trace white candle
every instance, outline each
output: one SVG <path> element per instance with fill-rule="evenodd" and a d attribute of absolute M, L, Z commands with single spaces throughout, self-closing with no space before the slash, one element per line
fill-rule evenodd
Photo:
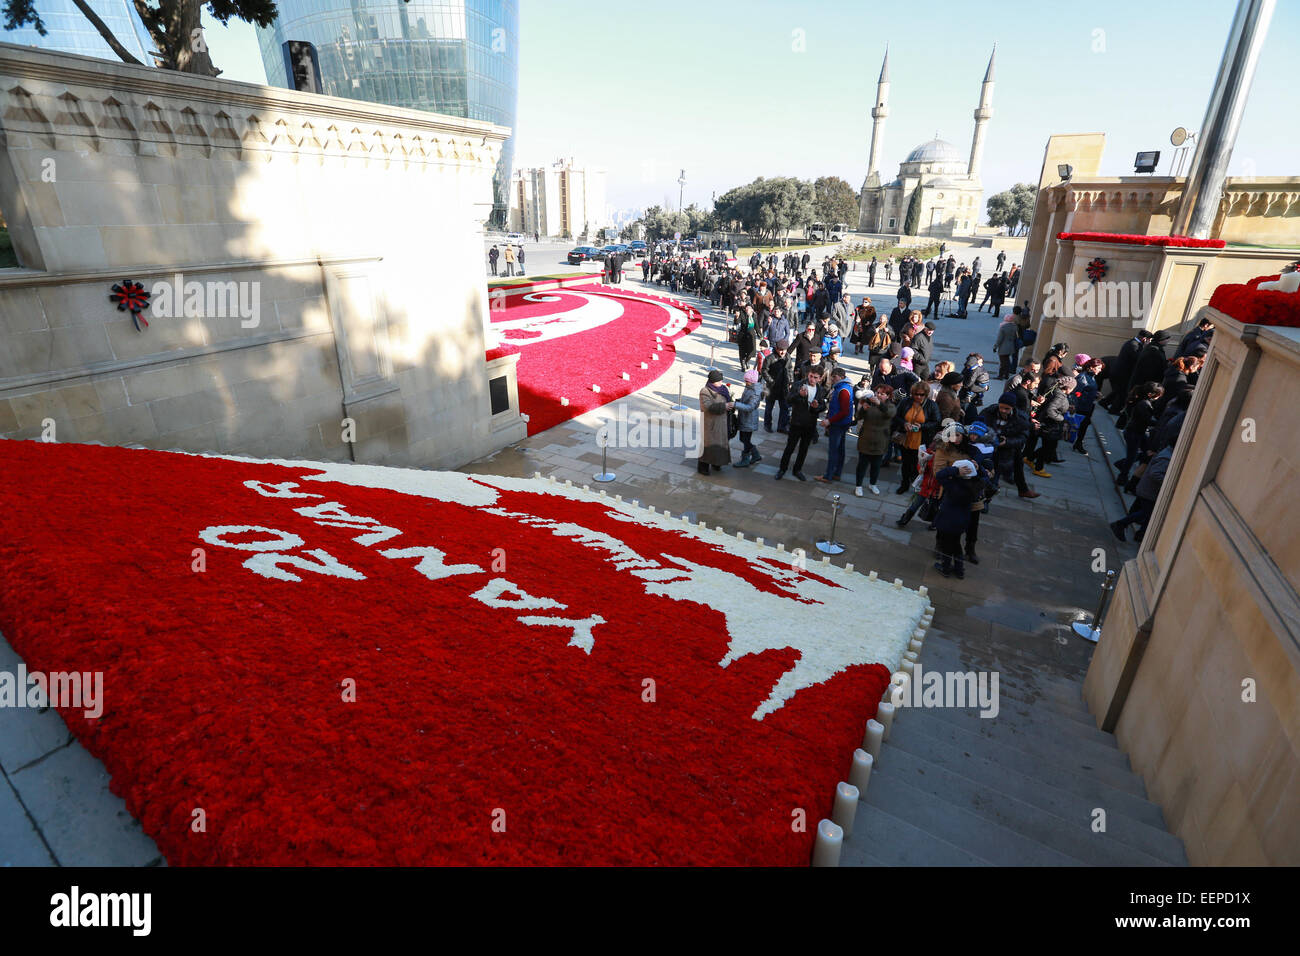
<path fill-rule="evenodd" d="M 756 544 L 760 547 L 764 546 L 765 540 L 763 537 L 756 537 Z"/>
<path fill-rule="evenodd" d="M 914 663 L 920 658 L 917 652 L 913 650 L 909 650 L 903 653 L 904 659 Z"/>
<path fill-rule="evenodd" d="M 873 718 L 867 721 L 862 748 L 872 755 L 873 759 L 878 759 L 883 737 L 884 729 L 882 724 Z"/>
<path fill-rule="evenodd" d="M 834 823 L 840 827 L 845 835 L 851 835 L 859 799 L 859 789 L 848 782 L 839 782 L 836 788 L 832 818 Z"/>
<path fill-rule="evenodd" d="M 873 570 L 869 572 L 868 577 L 870 581 L 875 581 L 878 579 L 878 575 L 877 571 Z"/>
<path fill-rule="evenodd" d="M 812 861 L 813 867 L 838 867 L 843 838 L 843 829 L 830 820 L 823 819 L 818 823 Z"/>
<path fill-rule="evenodd" d="M 539 472 L 535 472 L 534 474 L 534 478 L 537 479 L 541 479 L 542 477 L 541 473 Z"/>
<path fill-rule="evenodd" d="M 923 643 L 919 638 L 913 638 L 909 644 L 909 649 L 918 652 L 922 649 Z"/>
<path fill-rule="evenodd" d="M 904 657 L 900 664 L 900 669 L 906 673 L 910 678 L 914 672 L 914 662 L 911 660 Z"/>
<path fill-rule="evenodd" d="M 874 763 L 874 758 L 864 750 L 859 748 L 854 751 L 852 766 L 850 773 L 850 783 L 857 788 L 860 794 L 866 793 Z"/>
<path fill-rule="evenodd" d="M 776 547 L 778 551 L 783 551 L 785 550 L 784 545 L 783 543 L 778 543 Z"/>
<path fill-rule="evenodd" d="M 821 561 L 823 565 L 829 565 L 830 561 L 830 557 L 827 555 L 823 555 Z"/>
<path fill-rule="evenodd" d="M 736 539 L 740 541 L 744 541 L 744 534 L 740 532 L 736 532 Z"/>
<path fill-rule="evenodd" d="M 903 585 L 903 582 L 901 578 L 895 578 L 892 586 L 896 589 L 901 589 Z"/>
<path fill-rule="evenodd" d="M 883 727 L 883 731 L 882 740 L 888 740 L 895 714 L 895 706 L 890 702 L 883 702 L 877 705 L 876 719 Z"/>
<path fill-rule="evenodd" d="M 925 597 L 928 593 L 928 588 L 922 584 L 918 589 L 918 594 Z"/>
<path fill-rule="evenodd" d="M 846 571 L 852 573 L 854 570 L 854 563 L 846 563 L 845 568 Z"/>
<path fill-rule="evenodd" d="M 920 628 L 914 630 L 912 637 L 913 640 L 923 640 L 924 636 L 924 630 Z"/>
<path fill-rule="evenodd" d="M 654 513 L 657 511 L 656 510 L 655 506 L 651 505 L 648 508 L 648 509 L 650 513 Z"/>

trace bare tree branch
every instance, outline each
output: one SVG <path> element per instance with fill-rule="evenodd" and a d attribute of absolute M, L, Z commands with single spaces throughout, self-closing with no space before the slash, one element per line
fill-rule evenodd
<path fill-rule="evenodd" d="M 78 9 L 83 13 L 114 52 L 125 62 L 137 65 L 144 65 L 127 50 L 85 0 L 72 0 Z"/>

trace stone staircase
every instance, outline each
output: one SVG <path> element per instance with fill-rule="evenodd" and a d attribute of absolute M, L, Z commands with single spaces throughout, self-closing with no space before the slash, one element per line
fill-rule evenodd
<path fill-rule="evenodd" d="M 1000 709 L 994 718 L 982 718 L 977 709 L 899 707 L 858 807 L 852 833 L 844 837 L 841 866 L 1081 866 L 1150 866 L 1187 865 L 1182 842 L 1166 830 L 1160 808 L 1146 799 L 1144 787 L 1111 735 L 1099 730 L 1081 698 L 1082 682 L 1051 674 L 1051 665 L 1020 648 L 989 642 L 975 650 L 932 628 L 920 651 L 920 666 L 927 671 L 997 671 Z M 1093 832 L 1097 809 L 1105 810 L 1105 832 Z"/>

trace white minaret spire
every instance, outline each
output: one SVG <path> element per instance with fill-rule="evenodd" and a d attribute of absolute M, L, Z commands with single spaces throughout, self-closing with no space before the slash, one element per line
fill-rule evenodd
<path fill-rule="evenodd" d="M 986 124 L 993 114 L 991 105 L 994 81 L 994 68 L 996 52 L 996 43 L 993 48 L 982 85 L 979 106 L 974 112 L 975 125 L 967 174 L 972 178 L 979 177 Z"/>
<path fill-rule="evenodd" d="M 890 85 L 888 69 L 888 46 L 887 46 L 878 81 L 875 103 L 871 111 L 873 122 L 868 164 L 868 176 L 877 171 L 884 126 L 888 113 L 887 101 Z"/>

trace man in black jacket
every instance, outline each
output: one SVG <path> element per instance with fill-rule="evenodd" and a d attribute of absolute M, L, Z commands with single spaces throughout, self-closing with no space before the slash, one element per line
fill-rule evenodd
<path fill-rule="evenodd" d="M 926 322 L 922 329 L 912 338 L 910 346 L 913 350 L 912 360 L 914 373 L 923 381 L 928 379 L 930 374 L 930 360 L 932 355 L 935 326 L 932 322 Z"/>
<path fill-rule="evenodd" d="M 1097 403 L 1116 415 L 1123 409 L 1137 357 L 1153 335 L 1144 329 L 1139 331 L 1127 342 L 1122 346 L 1118 355 L 1107 371 L 1112 391 L 1108 397 Z"/>
<path fill-rule="evenodd" d="M 772 433 L 773 404 L 779 405 L 777 432 L 788 433 L 791 410 L 788 394 L 794 360 L 789 354 L 784 342 L 776 343 L 773 353 L 763 365 L 762 376 L 766 385 L 766 396 L 764 428 L 767 432 Z"/>
<path fill-rule="evenodd" d="M 1158 330 L 1147 345 L 1139 352 L 1133 368 L 1130 386 L 1142 384 L 1146 382 L 1162 383 L 1169 362 L 1164 348 L 1171 337 L 1166 330 Z"/>
<path fill-rule="evenodd" d="M 940 302 L 943 296 L 944 288 L 943 281 L 941 275 L 934 274 L 929 284 L 928 289 L 929 296 L 926 308 L 923 314 L 928 317 L 932 311 L 935 318 L 940 318 L 939 308 Z"/>
<path fill-rule="evenodd" d="M 1000 473 L 1005 478 L 1009 472 L 1017 487 L 1020 497 L 1032 499 L 1038 497 L 1039 493 L 1030 490 L 1024 475 L 1023 451 L 1029 432 L 1030 424 L 1027 415 L 1018 409 L 1016 397 L 1008 393 L 1000 397 L 998 404 L 982 410 L 976 417 L 987 425 L 996 434 L 994 458 Z"/>
<path fill-rule="evenodd" d="M 822 384 L 822 371 L 819 367 L 808 368 L 804 382 L 793 382 L 786 396 L 792 409 L 787 444 L 782 456 L 776 476 L 777 481 L 783 478 L 791 462 L 791 456 L 795 455 L 793 473 L 801 482 L 807 480 L 802 471 L 809 446 L 816 432 L 817 422 L 825 406 L 826 391 Z"/>

